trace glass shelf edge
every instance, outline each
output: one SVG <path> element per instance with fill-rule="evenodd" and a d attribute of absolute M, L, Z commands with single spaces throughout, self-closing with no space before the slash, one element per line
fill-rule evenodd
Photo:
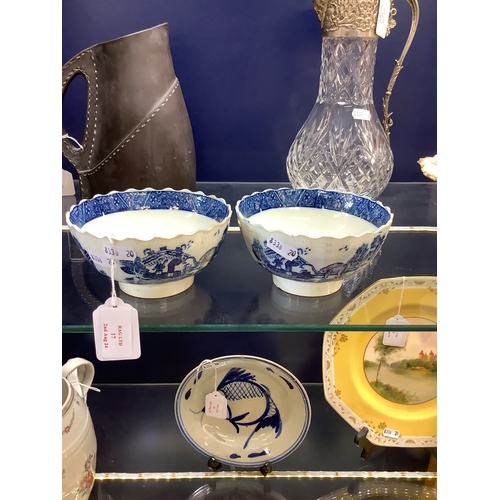
<path fill-rule="evenodd" d="M 391 226 L 388 232 L 399 233 L 437 233 L 437 226 Z M 228 233 L 241 233 L 239 226 L 228 226 Z M 62 232 L 69 232 L 69 227 L 66 225 L 62 225 Z"/>
<path fill-rule="evenodd" d="M 250 470 L 248 471 L 218 471 L 214 472 L 210 471 L 200 472 L 168 472 L 146 473 L 95 473 L 95 480 L 99 481 L 112 480 L 130 480 L 134 481 L 141 480 L 179 480 L 211 478 L 212 479 L 257 478 L 262 478 L 262 472 Z M 437 479 L 437 473 L 424 471 L 419 472 L 397 471 L 388 472 L 384 471 L 274 471 L 267 477 L 280 478 L 313 479 L 348 478 L 393 479 Z"/>
<path fill-rule="evenodd" d="M 202 324 L 195 325 L 174 324 L 166 324 L 162 325 L 144 325 L 140 326 L 141 333 L 194 332 L 225 332 L 229 331 L 247 333 L 269 331 L 291 332 L 298 331 L 316 332 L 331 331 L 376 331 L 383 331 L 387 330 L 387 325 L 346 325 L 302 324 Z M 399 332 L 426 332 L 437 331 L 437 325 L 390 325 L 390 331 Z M 62 333 L 93 333 L 93 325 L 62 325 Z"/>

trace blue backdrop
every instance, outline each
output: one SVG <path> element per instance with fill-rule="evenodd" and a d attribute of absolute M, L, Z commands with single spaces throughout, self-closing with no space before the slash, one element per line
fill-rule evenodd
<path fill-rule="evenodd" d="M 321 28 L 311 0 L 64 0 L 62 4 L 62 64 L 81 51 L 95 44 L 168 22 L 172 56 L 176 73 L 181 85 L 192 126 L 196 151 L 198 181 L 266 181 L 287 182 L 285 163 L 289 147 L 313 106 L 318 92 L 321 51 Z M 419 158 L 437 154 L 436 109 L 436 0 L 420 0 L 420 20 L 417 32 L 393 91 L 389 107 L 394 121 L 391 131 L 391 146 L 396 160 L 391 181 L 426 181 L 417 162 Z M 397 25 L 387 38 L 379 40 L 374 81 L 374 101 L 381 117 L 381 102 L 396 60 L 400 55 L 409 31 L 411 12 L 409 4 L 403 0 L 395 0 Z M 69 134 L 81 141 L 83 135 L 86 91 L 82 76 L 71 82 L 63 103 L 63 122 Z M 74 172 L 72 167 L 63 157 L 63 167 Z"/>

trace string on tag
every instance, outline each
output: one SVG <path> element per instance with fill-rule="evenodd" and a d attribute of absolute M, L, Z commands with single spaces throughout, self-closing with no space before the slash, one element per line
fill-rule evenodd
<path fill-rule="evenodd" d="M 205 405 L 204 412 L 206 416 L 222 419 L 226 419 L 228 416 L 227 399 L 222 393 L 217 390 L 217 368 L 226 363 L 222 362 L 221 363 L 207 359 L 200 363 L 197 369 L 196 379 L 198 379 L 200 369 L 207 369 L 214 368 L 214 391 L 205 395 Z"/>
<path fill-rule="evenodd" d="M 111 282 L 111 299 L 112 307 L 117 307 L 116 300 L 117 295 L 116 294 L 115 283 L 114 276 L 115 262 L 114 258 L 111 258 L 111 278 L 110 276 Z M 113 241 L 110 236 L 108 238 L 109 240 L 111 245 L 113 246 Z"/>
<path fill-rule="evenodd" d="M 78 148 L 76 149 L 83 149 L 83 146 L 74 138 L 70 136 L 66 133 L 67 134 L 62 135 L 62 139 L 68 139 L 72 141 L 77 144 Z"/>
<path fill-rule="evenodd" d="M 88 389 L 88 390 L 92 390 L 97 392 L 101 392 L 100 389 L 84 384 L 78 381 L 73 381 L 71 383 L 73 387 L 77 384 L 82 387 L 84 387 Z"/>
<path fill-rule="evenodd" d="M 406 344 L 407 332 L 396 332 L 389 330 L 384 332 L 382 341 L 383 345 L 397 347 L 404 347 Z M 406 319 L 401 316 L 401 309 L 405 286 L 405 277 L 403 277 L 403 282 L 400 297 L 397 314 L 391 317 L 386 320 L 386 325 L 407 325 L 410 323 Z"/>
<path fill-rule="evenodd" d="M 114 277 L 114 273 L 115 263 L 114 259 L 111 259 L 111 288 L 112 286 L 111 295 L 111 299 L 112 307 L 117 307 L 116 300 L 117 295 L 116 294 L 115 284 Z"/>
<path fill-rule="evenodd" d="M 398 316 L 400 316 L 401 307 L 402 303 L 405 286 L 405 277 L 403 277 L 403 283 L 401 291 L 400 299 L 398 309 Z"/>
<path fill-rule="evenodd" d="M 73 370 L 68 374 L 66 378 L 71 385 L 80 396 L 84 399 L 86 399 L 86 393 L 82 389 L 82 387 L 98 392 L 100 392 L 100 389 L 92 387 L 81 382 L 78 377 L 77 370 Z"/>
<path fill-rule="evenodd" d="M 199 372 L 202 367 L 207 364 L 214 368 L 214 392 L 217 391 L 217 368 L 218 364 L 217 362 L 213 363 L 211 359 L 205 359 L 198 365 L 196 373 L 196 378 L 198 378 Z"/>

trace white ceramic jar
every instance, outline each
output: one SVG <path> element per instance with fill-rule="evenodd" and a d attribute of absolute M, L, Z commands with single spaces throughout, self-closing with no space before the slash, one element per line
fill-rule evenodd
<path fill-rule="evenodd" d="M 94 483 L 96 460 L 97 443 L 93 424 L 86 401 L 86 395 L 94 377 L 94 368 L 92 363 L 82 358 L 71 358 L 62 368 L 62 499 L 73 500 L 84 500 L 89 497 Z"/>

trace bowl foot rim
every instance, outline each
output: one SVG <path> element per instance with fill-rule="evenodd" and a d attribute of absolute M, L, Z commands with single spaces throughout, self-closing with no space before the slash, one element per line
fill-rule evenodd
<path fill-rule="evenodd" d="M 275 286 L 288 293 L 301 296 L 310 297 L 326 296 L 334 293 L 341 289 L 342 285 L 342 280 L 330 281 L 322 283 L 310 283 L 297 281 L 273 275 L 273 282 Z"/>
<path fill-rule="evenodd" d="M 140 298 L 164 298 L 179 294 L 191 287 L 194 282 L 194 276 L 189 276 L 189 277 L 173 282 L 169 283 L 148 285 L 144 285 L 118 282 L 120 289 L 125 293 L 132 296 Z"/>

